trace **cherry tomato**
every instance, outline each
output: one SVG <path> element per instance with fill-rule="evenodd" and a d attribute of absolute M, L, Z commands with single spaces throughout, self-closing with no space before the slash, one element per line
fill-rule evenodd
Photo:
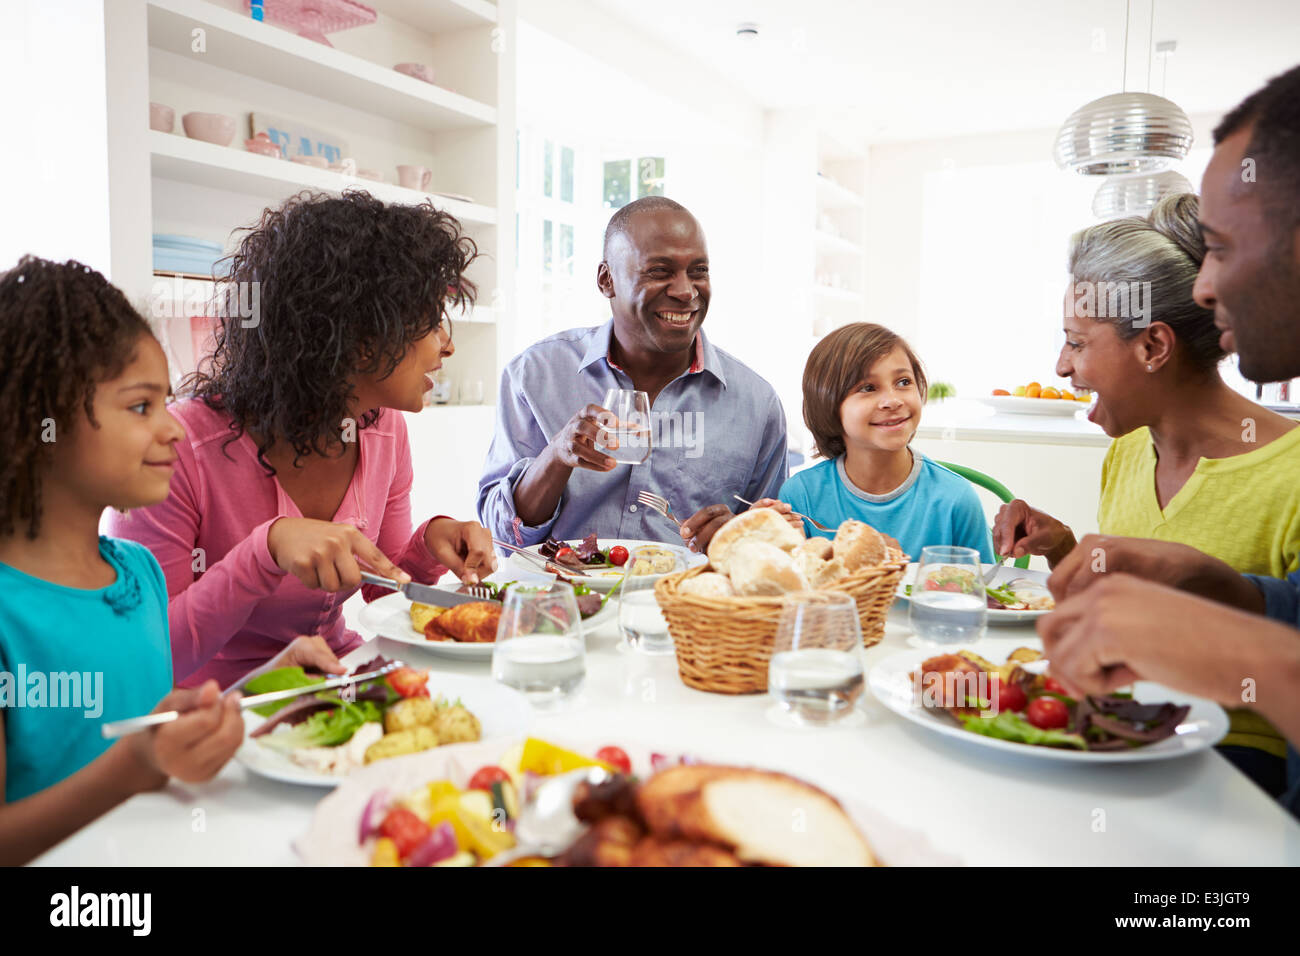
<path fill-rule="evenodd" d="M 625 751 L 615 746 L 606 746 L 596 752 L 595 759 L 610 765 L 625 774 L 631 774 L 631 762 Z"/>
<path fill-rule="evenodd" d="M 608 558 L 610 563 L 617 566 L 623 566 L 629 557 L 629 552 L 624 546 L 613 546 L 608 553 Z"/>
<path fill-rule="evenodd" d="M 1029 703 L 1026 712 L 1026 718 L 1033 726 L 1044 730 L 1065 728 L 1069 721 L 1069 713 L 1067 705 L 1062 701 L 1054 697 L 1042 696 L 1035 699 Z"/>
<path fill-rule="evenodd" d="M 400 857 L 405 858 L 419 846 L 431 833 L 431 827 L 408 809 L 399 807 L 389 811 L 380 825 L 382 835 L 388 837 L 396 844 Z"/>
<path fill-rule="evenodd" d="M 1019 685 L 1003 683 L 1000 673 L 989 673 L 989 681 L 988 698 L 991 709 L 996 713 L 1008 710 L 1018 712 L 1025 708 L 1027 701 L 1027 695 Z"/>
<path fill-rule="evenodd" d="M 427 682 L 429 673 L 427 669 L 419 670 L 408 667 L 403 667 L 387 675 L 387 680 L 391 688 L 403 698 L 420 697 L 426 697 L 430 696 Z"/>
<path fill-rule="evenodd" d="M 558 550 L 555 555 L 555 560 L 561 563 L 575 557 L 575 553 L 572 548 L 567 546 Z"/>
<path fill-rule="evenodd" d="M 1072 696 L 1060 682 L 1049 676 L 1045 678 L 1044 686 L 1044 690 L 1048 692 L 1062 695 L 1067 697 Z"/>
<path fill-rule="evenodd" d="M 509 781 L 510 777 L 506 771 L 497 766 L 485 766 L 477 770 L 469 782 L 468 789 L 491 791 L 493 783 Z"/>

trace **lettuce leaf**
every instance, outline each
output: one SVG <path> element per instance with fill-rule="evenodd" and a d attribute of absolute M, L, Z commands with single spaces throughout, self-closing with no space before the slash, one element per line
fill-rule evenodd
<path fill-rule="evenodd" d="M 338 700 L 336 708 L 314 713 L 305 720 L 287 730 L 278 730 L 261 738 L 262 742 L 275 749 L 288 751 L 304 747 L 333 746 L 346 743 L 367 720 L 366 708 Z"/>
<path fill-rule="evenodd" d="M 298 688 L 324 682 L 324 677 L 311 677 L 306 674 L 301 666 L 274 669 L 247 682 L 242 689 L 245 696 L 267 693 Z M 285 700 L 271 702 L 252 709 L 260 716 L 269 716 L 293 702 L 293 697 Z"/>
<path fill-rule="evenodd" d="M 1081 735 L 1058 730 L 1046 730 L 1035 727 L 1019 714 L 1011 711 L 1004 711 L 993 717 L 963 717 L 962 722 L 966 730 L 999 739 L 1034 745 L 1062 747 L 1086 750 L 1088 745 Z"/>

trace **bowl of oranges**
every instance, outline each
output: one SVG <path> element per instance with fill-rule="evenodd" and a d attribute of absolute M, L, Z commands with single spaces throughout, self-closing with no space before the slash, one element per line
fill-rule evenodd
<path fill-rule="evenodd" d="M 1066 387 L 1044 386 L 1035 381 L 1009 391 L 1005 389 L 994 389 L 989 397 L 979 400 L 997 411 L 1004 413 L 1072 417 L 1091 402 L 1091 394 L 1076 394 Z"/>

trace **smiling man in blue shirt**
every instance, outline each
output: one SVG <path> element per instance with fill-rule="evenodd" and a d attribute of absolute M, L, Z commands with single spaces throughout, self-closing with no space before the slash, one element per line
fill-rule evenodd
<path fill-rule="evenodd" d="M 495 537 L 525 546 L 548 538 L 577 539 L 594 532 L 603 537 L 685 542 L 702 552 L 717 529 L 733 515 L 728 503 L 736 493 L 750 500 L 773 499 L 787 476 L 787 428 L 781 404 L 772 386 L 737 359 L 713 345 L 701 331 L 711 298 L 707 248 L 701 226 L 683 206 L 665 197 L 647 197 L 624 206 L 611 218 L 597 275 L 598 290 L 610 300 L 612 319 L 601 326 L 568 330 L 536 343 L 510 362 L 502 377 L 496 429 L 479 486 L 478 514 Z M 650 399 L 651 456 L 641 465 L 618 464 L 599 447 L 599 438 L 611 415 L 600 404 L 609 388 L 645 391 Z M 667 498 L 681 528 L 637 502 L 640 490 Z"/>

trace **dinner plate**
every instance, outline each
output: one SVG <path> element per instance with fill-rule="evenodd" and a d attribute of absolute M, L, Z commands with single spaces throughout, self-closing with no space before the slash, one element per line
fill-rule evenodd
<path fill-rule="evenodd" d="M 620 544 L 630 552 L 641 546 L 654 546 L 663 548 L 676 554 L 683 559 L 688 567 L 706 564 L 708 560 L 706 555 L 692 552 L 686 547 L 658 541 L 627 539 L 602 539 L 598 542 L 603 551 Z M 606 592 L 612 589 L 622 577 L 623 572 L 621 568 L 590 571 L 588 577 L 576 579 L 597 591 Z M 539 573 L 540 567 L 515 553 L 511 553 L 505 565 L 513 573 Z M 524 549 L 541 560 L 546 560 L 540 556 L 540 545 L 534 545 Z M 645 575 L 647 580 L 654 581 L 666 575 Z M 568 541 L 569 545 L 576 548 L 582 541 Z"/>
<path fill-rule="evenodd" d="M 359 613 L 359 620 L 362 625 L 384 638 L 417 647 L 439 656 L 464 660 L 490 660 L 495 644 L 491 642 L 479 643 L 465 643 L 453 641 L 430 641 L 410 624 L 410 602 L 403 594 L 395 593 L 368 603 Z M 616 596 L 606 601 L 600 611 L 582 621 L 584 636 L 597 627 L 617 619 L 618 605 Z"/>
<path fill-rule="evenodd" d="M 1088 410 L 1089 404 L 1078 400 L 1029 398 L 1016 396 L 985 396 L 975 399 L 999 412 L 1014 414 L 1062 417 L 1073 417 L 1076 412 Z"/>
<path fill-rule="evenodd" d="M 1017 610 L 988 608 L 988 624 L 992 626 L 1001 626 L 1032 622 L 1051 611 L 1045 610 Z M 1049 572 L 1032 569 L 1022 569 L 1011 566 L 1002 566 L 992 582 L 995 586 L 1007 584 L 1016 579 L 1029 579 L 1042 585 L 1045 591 Z M 904 574 L 896 590 L 896 597 L 903 601 L 910 601 L 910 597 L 906 592 L 906 587 L 914 584 L 918 566 L 917 562 L 910 562 L 907 567 Z M 982 569 L 985 574 L 992 564 L 983 564 Z"/>
<path fill-rule="evenodd" d="M 909 649 L 890 656 L 871 668 L 868 680 L 873 695 L 890 710 L 928 730 L 964 741 L 974 746 L 1051 760 L 1081 763 L 1129 763 L 1177 758 L 1208 749 L 1221 740 L 1228 730 L 1228 719 L 1223 709 L 1213 702 L 1181 693 L 1151 682 L 1138 682 L 1133 689 L 1134 699 L 1147 703 L 1171 702 L 1192 707 L 1174 736 L 1153 744 L 1124 751 L 1092 752 L 1024 744 L 986 736 L 965 730 L 944 713 L 925 708 L 916 700 L 912 675 L 924 660 L 944 652 L 940 649 Z M 969 650 L 994 663 L 1001 663 L 1018 642 L 1003 640 L 954 645 L 952 651 Z"/>
<path fill-rule="evenodd" d="M 429 676 L 428 686 L 433 697 L 442 696 L 454 701 L 458 698 L 481 722 L 483 741 L 500 741 L 526 732 L 531 723 L 531 707 L 523 695 L 488 678 L 436 672 Z M 296 764 L 285 754 L 260 744 L 255 738 L 247 736 L 235 756 L 240 763 L 255 774 L 282 782 L 328 788 L 333 788 L 350 778 L 322 773 Z M 268 718 L 246 711 L 243 715 L 247 733 L 251 733 Z M 366 766 L 377 766 L 384 761 Z"/>
<path fill-rule="evenodd" d="M 362 813 L 373 794 L 384 788 L 394 795 L 409 793 L 431 782 L 448 779 L 463 788 L 477 768 L 497 764 L 506 750 L 523 742 L 522 738 L 459 744 L 367 765 L 347 777 L 341 786 L 318 803 L 307 832 L 294 841 L 294 847 L 305 864 L 312 866 L 366 866 L 369 862 L 367 848 L 358 844 L 357 835 Z M 867 839 L 879 861 L 892 866 L 961 866 L 962 860 L 940 851 L 920 831 L 899 825 L 833 783 L 807 779 L 839 800 Z M 619 745 L 628 754 L 634 772 L 643 779 L 651 775 L 651 752 L 681 753 L 663 743 L 651 745 L 620 740 Z M 583 754 L 593 754 L 611 741 L 607 739 L 561 737 L 551 742 Z M 716 755 L 708 756 L 692 752 L 692 756 L 719 764 L 737 763 Z"/>

